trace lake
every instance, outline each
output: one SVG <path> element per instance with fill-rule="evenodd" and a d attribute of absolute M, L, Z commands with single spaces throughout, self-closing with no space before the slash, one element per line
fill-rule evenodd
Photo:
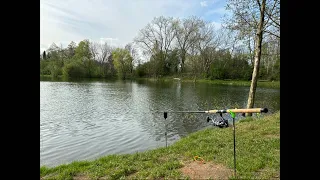
<path fill-rule="evenodd" d="M 155 82 L 143 80 L 139 81 L 116 81 L 94 80 L 62 81 L 40 80 L 40 166 L 45 165 L 51 167 L 79 160 L 92 160 L 105 155 L 115 154 L 133 153 L 166 146 L 165 133 L 168 132 L 168 146 L 188 134 L 213 125 L 206 121 L 207 114 L 192 114 L 188 113 L 180 114 L 168 113 L 168 117 L 165 121 L 162 111 L 201 111 L 213 109 L 246 108 L 249 87 L 222 85 L 216 85 L 205 83 L 187 83 L 178 81 L 166 82 Z M 280 109 L 280 89 L 264 88 L 257 87 L 255 107 L 267 107 L 270 114 Z M 224 114 L 223 117 L 231 121 L 230 114 Z M 240 114 L 237 114 L 236 120 L 242 118 Z"/>

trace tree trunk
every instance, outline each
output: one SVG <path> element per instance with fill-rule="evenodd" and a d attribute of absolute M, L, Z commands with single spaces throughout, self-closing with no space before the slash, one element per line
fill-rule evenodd
<path fill-rule="evenodd" d="M 256 38 L 256 45 L 255 50 L 256 48 L 255 55 L 255 62 L 253 71 L 252 76 L 251 84 L 248 98 L 247 107 L 248 108 L 253 108 L 254 104 L 255 93 L 256 91 L 258 74 L 259 72 L 259 68 L 261 56 L 261 48 L 263 33 L 264 16 L 265 6 L 266 0 L 262 0 L 262 3 L 260 9 L 260 19 L 257 31 Z M 246 113 L 246 116 L 252 116 L 252 113 Z"/>

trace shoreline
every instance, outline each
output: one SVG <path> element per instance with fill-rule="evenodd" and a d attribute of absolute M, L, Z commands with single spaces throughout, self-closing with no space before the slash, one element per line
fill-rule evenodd
<path fill-rule="evenodd" d="M 194 80 L 189 78 L 173 77 L 163 77 L 159 78 L 134 78 L 123 80 L 126 81 L 136 80 L 138 81 L 140 80 L 154 82 L 168 82 L 172 81 L 188 83 L 204 83 L 222 85 L 243 86 L 245 86 L 250 87 L 251 83 L 251 81 L 237 80 L 228 79 L 224 80 L 217 80 L 201 79 L 197 79 L 195 82 Z M 105 81 L 116 81 L 119 79 L 115 78 L 83 78 L 69 79 L 65 79 L 61 76 L 57 77 L 58 78 L 53 78 L 49 75 L 40 75 L 40 78 L 52 81 L 81 81 L 85 80 L 92 81 L 90 80 Z M 280 89 L 280 81 L 276 81 L 258 80 L 257 85 L 257 87 L 269 88 L 273 88 Z"/>
<path fill-rule="evenodd" d="M 144 179 L 149 178 L 153 179 L 162 178 L 176 179 L 192 177 L 190 173 L 192 168 L 200 168 L 197 172 L 201 178 L 209 177 L 215 177 L 213 173 L 208 175 L 209 171 L 204 171 L 205 168 L 216 167 L 215 174 L 219 174 L 219 177 L 228 179 L 233 178 L 233 143 L 232 128 L 207 128 L 202 130 L 192 133 L 169 146 L 132 154 L 109 155 L 90 161 L 78 161 L 68 164 L 64 164 L 51 168 L 44 166 L 40 167 L 40 178 L 44 180 L 47 179 L 70 179 L 74 178 L 93 179 L 117 179 L 121 178 L 128 179 Z M 280 111 L 275 113 L 264 115 L 261 117 L 246 117 L 236 122 L 237 166 L 237 178 L 279 179 L 280 173 Z M 195 155 L 201 157 L 205 163 L 202 163 L 194 160 Z"/>

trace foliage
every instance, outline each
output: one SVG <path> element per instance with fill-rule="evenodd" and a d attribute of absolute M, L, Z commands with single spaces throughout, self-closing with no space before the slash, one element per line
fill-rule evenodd
<path fill-rule="evenodd" d="M 51 73 L 50 68 L 49 70 L 49 65 L 50 61 L 46 61 L 42 60 L 40 62 L 40 75 L 50 75 Z"/>
<path fill-rule="evenodd" d="M 80 78 L 85 77 L 85 70 L 81 63 L 77 62 L 72 62 L 68 64 L 66 64 L 63 68 L 63 76 L 69 78 L 69 77 Z"/>
<path fill-rule="evenodd" d="M 117 48 L 112 52 L 113 62 L 114 65 L 116 70 L 117 70 L 118 76 L 123 79 L 124 79 L 128 76 L 127 75 L 131 73 L 131 70 L 133 65 L 132 63 L 133 59 L 131 56 L 129 51 L 125 49 Z"/>

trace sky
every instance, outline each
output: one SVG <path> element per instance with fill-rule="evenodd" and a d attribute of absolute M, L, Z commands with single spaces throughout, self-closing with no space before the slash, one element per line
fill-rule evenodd
<path fill-rule="evenodd" d="M 139 0 L 40 0 L 40 52 L 46 50 L 53 43 L 66 47 L 72 41 L 77 43 L 85 39 L 102 43 L 106 41 L 111 45 L 123 47 L 126 44 L 132 42 L 137 35 L 140 29 L 143 29 L 154 17 L 165 16 L 184 18 L 191 16 L 197 16 L 206 21 L 212 22 L 217 29 L 221 27 L 222 17 L 225 11 L 226 0 Z"/>

